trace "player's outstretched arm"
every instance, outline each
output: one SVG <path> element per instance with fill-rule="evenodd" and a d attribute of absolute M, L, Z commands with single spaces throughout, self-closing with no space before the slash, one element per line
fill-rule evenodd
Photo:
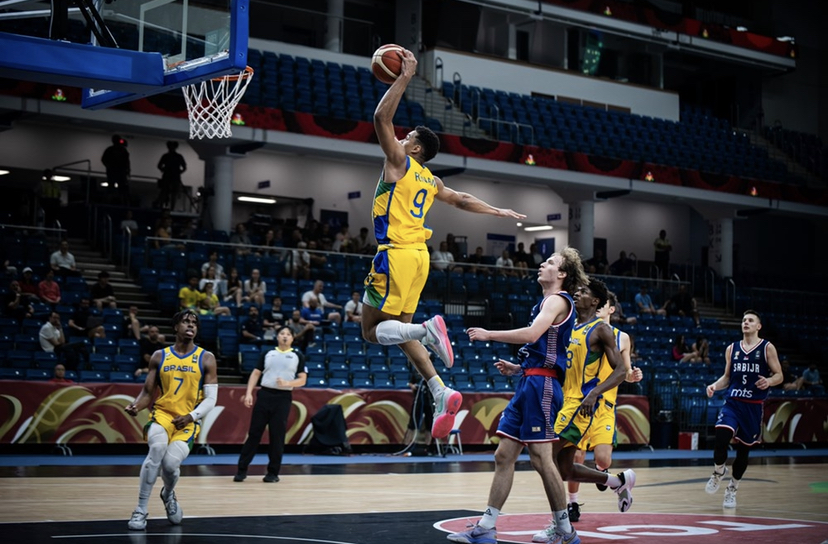
<path fill-rule="evenodd" d="M 412 52 L 407 49 L 400 53 L 401 61 L 401 73 L 391 86 L 382 97 L 375 110 L 374 117 L 374 126 L 380 146 L 386 157 L 385 172 L 385 179 L 389 182 L 394 182 L 401 178 L 405 168 L 406 154 L 396 137 L 393 124 L 393 118 L 400 101 L 409 82 L 416 72 L 417 61 Z"/>
<path fill-rule="evenodd" d="M 155 395 L 157 374 L 159 365 L 163 359 L 163 354 L 162 350 L 157 350 L 151 356 L 145 381 L 141 391 L 134 401 L 125 407 L 126 412 L 133 416 L 150 405 Z"/>
<path fill-rule="evenodd" d="M 513 344 L 522 344 L 534 342 L 549 330 L 550 326 L 561 321 L 569 313 L 569 302 L 561 296 L 551 296 L 544 301 L 540 312 L 530 326 L 517 329 L 494 331 L 472 327 L 466 330 L 471 341 L 495 341 Z"/>
<path fill-rule="evenodd" d="M 456 191 L 446 186 L 440 178 L 435 176 L 434 179 L 438 187 L 438 191 L 435 198 L 445 203 L 465 211 L 476 213 L 493 215 L 499 217 L 505 217 L 518 219 L 522 219 L 527 216 L 509 209 L 495 207 L 487 203 L 468 193 Z"/>

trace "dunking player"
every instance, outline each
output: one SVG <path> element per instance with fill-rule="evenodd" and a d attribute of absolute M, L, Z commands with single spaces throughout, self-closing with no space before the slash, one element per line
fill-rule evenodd
<path fill-rule="evenodd" d="M 727 347 L 725 355 L 725 368 L 722 376 L 706 388 L 707 396 L 711 398 L 716 390 L 727 389 L 725 402 L 717 418 L 714 451 L 714 471 L 706 485 L 706 493 L 713 494 L 717 492 L 722 478 L 728 471 L 726 464 L 729 444 L 734 438 L 737 442 L 735 459 L 732 466 L 733 473 L 729 484 L 725 490 L 723 508 L 736 508 L 736 492 L 748 465 L 750 448 L 761 441 L 763 406 L 769 387 L 779 385 L 784 379 L 776 348 L 766 340 L 759 338 L 758 334 L 762 327 L 760 314 L 753 310 L 748 310 L 743 313 L 742 325 L 743 339 Z"/>
<path fill-rule="evenodd" d="M 429 346 L 449 368 L 453 363 L 453 352 L 443 319 L 436 316 L 421 324 L 411 323 L 429 272 L 429 254 L 425 243 L 433 234 L 424 222 L 434 198 L 464 211 L 513 218 L 526 217 L 509 209 L 496 208 L 466 193 L 457 192 L 445 186 L 440 178 L 434 176 L 424 164 L 436 155 L 439 149 L 439 138 L 429 129 L 419 125 L 402 140 L 396 139 L 392 120 L 405 90 L 416 71 L 417 61 L 409 50 L 400 53 L 402 66 L 400 75 L 386 92 L 375 110 L 374 123 L 379 143 L 386 158 L 374 195 L 372 215 L 378 250 L 365 283 L 362 333 L 367 341 L 384 345 L 398 345 L 426 381 L 435 401 L 435 408 L 432 436 L 439 439 L 448 436 L 462 401 L 461 393 L 446 387 L 435 370 L 424 347 Z"/>
<path fill-rule="evenodd" d="M 573 461 L 577 464 L 583 464 L 585 457 L 585 451 L 594 451 L 596 469 L 607 473 L 612 461 L 612 451 L 616 444 L 616 418 L 617 386 L 604 392 L 595 411 L 592 423 L 582 437 Z M 626 370 L 626 381 L 637 382 L 642 379 L 642 373 L 640 369 L 631 365 L 630 352 L 631 342 L 628 334 L 612 326 L 616 343 L 619 347 L 623 365 Z M 570 522 L 578 522 L 580 517 L 580 507 L 577 501 L 580 482 L 571 481 L 567 483 L 569 493 L 568 512 Z M 617 307 L 617 299 L 614 293 L 608 291 L 608 302 L 598 311 L 597 316 L 608 325 Z M 598 380 L 604 382 L 612 375 L 613 369 L 604 353 L 599 364 Z M 533 542 L 546 542 L 549 537 L 545 529 L 533 536 Z M 603 484 L 595 484 L 601 492 L 608 488 Z"/>
<path fill-rule="evenodd" d="M 173 317 L 172 324 L 175 335 L 174 345 L 155 352 L 150 359 L 149 369 L 144 386 L 136 399 L 125 408 L 126 412 L 134 416 L 152 403 L 158 389 L 162 392 L 154 404 L 145 431 L 149 452 L 140 470 L 139 500 L 128 524 L 130 530 L 145 530 L 148 513 L 148 501 L 159 472 L 164 483 L 161 494 L 168 520 L 173 524 L 180 524 L 184 515 L 177 501 L 174 490 L 180 474 L 180 465 L 189 454 L 200 427 L 199 420 L 216 406 L 218 385 L 216 360 L 213 354 L 195 345 L 194 341 L 198 332 L 199 316 L 191 310 L 183 310 Z"/>
<path fill-rule="evenodd" d="M 568 520 L 564 485 L 553 458 L 554 422 L 563 401 L 560 379 L 566 370 L 566 348 L 575 320 L 572 297 L 568 294 L 587 281 L 577 250 L 567 248 L 555 254 L 539 266 L 538 281 L 542 287 L 543 299 L 533 308 L 531 325 L 523 328 L 503 331 L 491 331 L 472 327 L 467 331 L 471 341 L 497 341 L 524 345 L 519 352 L 520 365 L 501 360 L 494 364 L 503 375 L 522 375 L 515 388 L 515 393 L 501 416 L 497 431 L 501 439 L 495 453 L 495 471 L 488 498 L 488 506 L 479 522 L 465 531 L 447 535 L 449 541 L 468 544 L 495 544 L 497 540 L 496 523 L 498 516 L 510 493 L 517 459 L 524 447 L 528 447 L 532 467 L 539 473 L 559 532 L 552 532 L 544 542 L 559 544 L 576 544 L 581 541 Z"/>

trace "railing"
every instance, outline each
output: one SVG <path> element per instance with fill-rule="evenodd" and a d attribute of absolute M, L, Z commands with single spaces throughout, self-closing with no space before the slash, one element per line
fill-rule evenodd
<path fill-rule="evenodd" d="M 731 278 L 727 278 L 725 281 L 725 307 L 728 314 L 734 315 L 736 311 L 736 286 L 735 281 Z"/>
<path fill-rule="evenodd" d="M 704 287 L 705 285 L 704 296 L 705 302 L 715 304 L 715 277 L 716 275 L 713 269 L 708 267 L 705 271 L 705 276 Z"/>
<path fill-rule="evenodd" d="M 129 226 L 124 226 L 124 229 L 126 236 L 122 237 L 121 242 L 121 258 L 120 262 L 126 273 L 128 276 L 130 274 L 131 260 L 132 236 L 132 232 Z"/>

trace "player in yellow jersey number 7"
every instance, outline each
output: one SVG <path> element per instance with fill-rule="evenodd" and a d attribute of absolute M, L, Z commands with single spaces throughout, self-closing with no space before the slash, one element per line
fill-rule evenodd
<path fill-rule="evenodd" d="M 216 405 L 218 384 L 216 359 L 213 354 L 194 344 L 198 332 L 199 316 L 189 308 L 178 313 L 171 319 L 175 337 L 174 345 L 155 352 L 151 358 L 145 383 L 137 398 L 124 409 L 132 416 L 153 404 L 149 420 L 144 428 L 144 434 L 149 447 L 149 452 L 141 467 L 138 504 L 127 526 L 132 530 L 145 530 L 148 514 L 148 502 L 155 482 L 160 473 L 164 484 L 161 495 L 169 522 L 176 525 L 181 523 L 183 514 L 174 491 L 180 475 L 180 465 L 188 455 L 199 431 L 201 419 Z M 160 396 L 155 400 L 156 394 L 160 389 Z"/>
<path fill-rule="evenodd" d="M 462 394 L 445 386 L 435 369 L 424 346 L 431 348 L 448 368 L 453 365 L 453 352 L 443 318 L 438 315 L 420 324 L 413 324 L 412 319 L 429 272 L 429 255 L 426 244 L 432 233 L 425 223 L 426 215 L 435 199 L 465 211 L 517 219 L 526 217 L 510 209 L 496 208 L 469 194 L 455 191 L 445 186 L 440 178 L 432 174 L 425 164 L 438 153 L 440 142 L 436 134 L 427 127 L 418 126 L 401 140 L 397 140 L 392 120 L 406 88 L 416 71 L 417 62 L 410 50 L 400 52 L 402 66 L 400 75 L 383 96 L 374 112 L 374 124 L 378 140 L 386 159 L 373 198 L 372 218 L 378 249 L 365 283 L 362 331 L 365 341 L 387 345 L 398 345 L 426 381 L 435 401 L 432 436 L 438 439 L 445 438 L 453 428 L 456 414 L 462 402 Z"/>

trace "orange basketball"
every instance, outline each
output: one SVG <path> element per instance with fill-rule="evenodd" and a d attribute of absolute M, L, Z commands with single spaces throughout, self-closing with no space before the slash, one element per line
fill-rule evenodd
<path fill-rule="evenodd" d="M 371 64 L 372 71 L 376 78 L 382 82 L 390 85 L 395 81 L 401 72 L 401 55 L 403 51 L 403 47 L 393 44 L 388 44 L 380 47 L 373 53 Z"/>

